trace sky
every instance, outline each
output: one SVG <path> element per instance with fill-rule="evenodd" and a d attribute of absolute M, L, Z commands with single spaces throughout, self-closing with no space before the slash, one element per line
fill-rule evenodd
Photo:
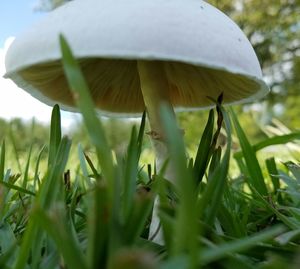
<path fill-rule="evenodd" d="M 0 0 L 0 117 L 8 120 L 14 118 L 21 118 L 24 120 L 31 120 L 34 116 L 38 122 L 47 123 L 50 121 L 52 108 L 35 99 L 26 92 L 16 86 L 11 80 L 2 78 L 5 73 L 5 66 L 4 62 L 6 50 L 13 40 L 13 39 L 40 19 L 47 14 L 45 13 L 34 11 L 34 8 L 39 0 Z M 78 120 L 78 114 L 66 112 L 62 112 L 62 124 L 65 129 L 67 129 Z"/>

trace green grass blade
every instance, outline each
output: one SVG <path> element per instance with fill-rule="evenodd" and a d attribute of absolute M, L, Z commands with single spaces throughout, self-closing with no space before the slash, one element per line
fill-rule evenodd
<path fill-rule="evenodd" d="M 32 269 L 39 269 L 42 258 L 41 251 L 43 249 L 44 245 L 44 241 L 48 239 L 45 235 L 45 231 L 39 226 L 40 227 L 36 227 L 35 236 L 32 240 L 31 253 L 29 254 L 33 257 L 31 257 L 30 265 Z M 31 214 L 31 218 L 33 218 L 32 216 Z"/>
<path fill-rule="evenodd" d="M 212 262 L 227 256 L 227 255 L 234 254 L 241 252 L 254 247 L 258 244 L 266 241 L 271 240 L 276 236 L 282 233 L 287 229 L 282 226 L 276 226 L 263 231 L 251 236 L 244 238 L 225 243 L 219 246 L 215 246 L 214 248 L 208 249 L 203 250 L 199 256 L 199 260 L 202 265 L 204 265 Z"/>
<path fill-rule="evenodd" d="M 48 163 L 48 167 L 52 167 L 50 166 L 53 165 L 57 152 L 59 145 L 61 141 L 61 121 L 60 110 L 58 105 L 55 105 L 53 108 L 51 117 L 50 136 L 49 150 Z"/>
<path fill-rule="evenodd" d="M 188 259 L 187 255 L 179 255 L 175 257 L 167 260 L 167 261 L 162 262 L 162 263 L 159 267 L 159 269 L 187 269 L 191 268 L 189 266 Z"/>
<path fill-rule="evenodd" d="M 289 243 L 292 243 L 293 245 L 293 242 L 290 242 L 294 239 L 298 239 L 300 235 L 300 229 L 298 229 L 296 230 L 288 231 L 284 233 L 279 235 L 278 237 L 277 235 L 276 242 L 277 242 L 281 243 L 279 244 L 281 245 L 285 245 Z"/>
<path fill-rule="evenodd" d="M 48 173 L 43 182 L 34 203 L 37 207 L 41 207 L 45 210 L 49 209 L 53 204 L 63 199 L 62 177 L 68 158 L 71 145 L 71 141 L 65 136 L 61 141 L 57 151 L 56 157 L 48 172 Z M 27 228 L 23 237 L 21 246 L 19 254 L 16 260 L 14 269 L 24 269 L 32 247 L 34 248 L 33 252 L 37 251 L 41 245 L 42 238 L 38 224 L 34 220 L 30 220 L 27 226 Z"/>
<path fill-rule="evenodd" d="M 30 163 L 31 159 L 32 149 L 33 145 L 31 145 L 29 151 L 26 164 L 24 172 L 23 180 L 22 185 L 22 186 L 25 190 L 27 187 L 28 178 L 29 170 Z"/>
<path fill-rule="evenodd" d="M 82 190 L 86 190 L 88 187 L 92 185 L 91 183 L 90 176 L 88 170 L 87 164 L 86 163 L 86 159 L 87 155 L 85 155 L 83 149 L 81 145 L 79 143 L 77 151 L 79 159 L 80 164 L 80 168 L 83 176 L 80 181 L 80 188 L 81 186 Z"/>
<path fill-rule="evenodd" d="M 141 234 L 145 226 L 146 221 L 150 214 L 152 208 L 153 200 L 153 196 L 145 190 L 144 190 L 139 191 L 135 196 L 133 201 L 134 203 L 131 212 L 130 216 L 125 224 L 125 231 L 126 243 L 129 245 L 136 243 L 137 240 Z"/>
<path fill-rule="evenodd" d="M 208 173 L 208 177 L 210 177 L 214 172 L 220 163 L 221 161 L 222 150 L 221 147 L 216 148 L 212 154 L 211 161 L 209 167 Z"/>
<path fill-rule="evenodd" d="M 0 268 L 3 269 L 11 269 L 12 267 L 7 264 L 9 264 L 12 262 L 10 261 L 15 259 L 14 255 L 17 248 L 17 243 L 15 243 L 15 244 L 11 246 L 9 250 L 8 250 L 4 253 L 0 255 Z"/>
<path fill-rule="evenodd" d="M 113 192 L 113 199 L 111 203 L 112 204 L 111 215 L 111 219 L 109 227 L 109 258 L 110 262 L 115 252 L 116 252 L 121 249 L 120 248 L 124 247 L 124 223 L 122 223 L 121 218 L 121 214 L 120 210 L 122 207 L 121 195 L 123 190 L 121 186 L 121 179 L 118 172 L 117 171 L 118 176 L 115 179 L 114 187 Z"/>
<path fill-rule="evenodd" d="M 204 220 L 207 225 L 212 225 L 216 215 L 221 205 L 222 200 L 224 191 L 226 187 L 226 183 L 229 165 L 230 158 L 231 140 L 231 129 L 230 120 L 227 113 L 220 106 L 220 114 L 222 111 L 222 117 L 224 121 L 225 125 L 225 129 L 228 137 L 227 146 L 222 161 L 218 164 L 208 180 L 208 184 L 207 185 L 204 193 L 200 199 L 197 205 L 199 217 Z"/>
<path fill-rule="evenodd" d="M 18 255 L 13 268 L 16 269 L 22 269 L 26 268 L 27 261 L 31 250 L 31 246 L 33 245 L 33 239 L 36 238 L 36 234 L 38 230 L 37 231 L 37 226 L 35 222 L 31 221 L 30 221 L 27 226 L 25 234 L 23 236 L 22 241 Z"/>
<path fill-rule="evenodd" d="M 104 182 L 105 181 L 97 181 L 93 191 L 90 203 L 91 203 L 88 218 L 88 242 L 87 257 L 89 268 L 105 268 L 107 261 L 109 233 L 109 225 L 111 221 L 111 210 L 109 202 L 108 193 L 108 189 Z"/>
<path fill-rule="evenodd" d="M 295 140 L 300 140 L 300 132 L 295 132 L 288 134 L 284 135 L 280 135 L 269 138 L 266 139 L 257 143 L 252 146 L 255 152 L 256 152 L 269 146 L 284 144 L 291 142 Z M 238 158 L 242 157 L 243 153 L 240 151 L 239 151 L 234 154 L 235 159 L 236 158 Z"/>
<path fill-rule="evenodd" d="M 5 162 L 5 150 L 6 152 L 5 145 L 5 141 L 3 140 L 1 148 L 0 161 L 0 181 L 3 181 L 4 179 Z"/>
<path fill-rule="evenodd" d="M 82 114 L 84 121 L 86 127 L 90 138 L 92 142 L 96 148 L 97 156 L 99 162 L 105 179 L 109 181 L 111 186 L 109 187 L 112 193 L 114 178 L 114 168 L 112 156 L 112 152 L 111 151 L 104 133 L 103 127 L 99 119 L 96 115 L 94 108 L 94 104 L 92 99 L 89 93 L 89 89 L 87 84 L 84 78 L 79 65 L 72 54 L 71 50 L 63 36 L 61 34 L 60 39 L 60 45 L 62 54 L 62 58 L 64 70 L 71 90 L 72 90 L 74 99 L 76 103 Z"/>
<path fill-rule="evenodd" d="M 234 237 L 239 237 L 246 234 L 242 231 L 244 227 L 243 226 L 236 212 L 229 211 L 227 207 L 222 204 L 221 203 L 219 211 L 218 212 L 217 217 L 220 222 L 222 226 L 222 228 L 226 234 L 226 235 Z"/>
<path fill-rule="evenodd" d="M 146 112 L 144 112 L 142 116 L 142 117 L 139 130 L 137 140 L 138 155 L 138 159 L 139 159 L 142 151 L 143 138 L 144 136 L 146 120 Z"/>
<path fill-rule="evenodd" d="M 211 146 L 213 138 L 214 118 L 214 112 L 212 108 L 209 113 L 209 117 L 202 136 L 200 141 L 196 155 L 194 166 L 194 172 L 196 177 L 197 183 L 201 182 L 206 170 L 207 166 L 209 162 L 211 150 Z"/>
<path fill-rule="evenodd" d="M 163 175 L 164 175 L 167 163 L 166 162 L 160 170 L 158 175 L 154 175 L 153 180 L 151 184 L 151 192 L 159 195 L 155 199 L 152 206 L 154 211 L 152 211 L 151 222 L 153 221 L 153 218 L 159 217 L 159 222 L 155 218 L 156 225 L 156 230 L 151 235 L 150 240 L 153 240 L 162 229 L 163 233 L 163 237 L 165 248 L 166 246 L 166 251 L 170 252 L 172 250 L 172 246 L 174 238 L 174 231 L 175 223 L 176 219 L 174 217 L 175 213 L 175 208 L 171 204 L 178 200 L 178 197 L 173 196 L 174 191 L 174 187 L 172 183 L 165 179 Z M 149 230 L 147 236 L 149 239 Z"/>
<path fill-rule="evenodd" d="M 190 254 L 190 262 L 191 268 L 195 268 L 196 264 L 198 247 L 198 242 L 197 240 L 198 228 L 196 206 L 196 184 L 193 177 L 192 172 L 187 166 L 187 161 L 185 153 L 185 147 L 183 143 L 182 134 L 181 134 L 173 116 L 170 112 L 168 107 L 163 106 L 161 110 L 161 115 L 170 156 L 170 163 L 174 171 L 176 187 L 180 198 L 180 202 L 178 206 L 176 224 L 174 228 L 174 232 L 173 243 L 171 251 L 172 255 L 177 255 L 186 249 Z"/>
<path fill-rule="evenodd" d="M 84 177 L 88 178 L 89 176 L 88 168 L 87 167 L 86 163 L 86 159 L 83 148 L 82 148 L 81 144 L 79 144 L 77 150 L 80 163 L 80 167 Z"/>
<path fill-rule="evenodd" d="M 16 162 L 18 167 L 19 172 L 22 174 L 22 169 L 20 161 L 20 157 L 19 152 L 17 146 L 16 140 L 13 133 L 11 126 L 12 127 L 10 124 L 9 136 L 11 141 L 11 143 L 13 147 L 13 154 L 14 152 Z"/>
<path fill-rule="evenodd" d="M 286 216 L 282 213 L 261 195 L 256 189 L 252 187 L 251 190 L 253 191 L 263 204 L 267 210 L 268 209 L 271 213 L 272 212 L 288 227 L 293 230 L 295 230 L 299 229 L 300 225 L 300 222 L 296 220 L 298 219 L 288 217 Z"/>
<path fill-rule="evenodd" d="M 12 184 L 4 181 L 0 181 L 0 184 L 10 189 L 16 190 L 17 191 L 23 194 L 28 194 L 34 196 L 35 196 L 35 193 L 31 191 L 26 189 L 26 188 L 21 187 L 17 185 Z"/>
<path fill-rule="evenodd" d="M 47 231 L 47 232 L 55 242 L 57 247 L 63 258 L 68 268 L 77 269 L 88 269 L 82 252 L 77 242 L 72 236 L 71 227 L 67 223 L 65 213 L 65 208 L 58 206 L 57 208 L 53 208 L 47 215 L 43 208 L 37 207 L 33 211 L 32 217 L 39 225 L 41 227 Z"/>
<path fill-rule="evenodd" d="M 35 167 L 34 178 L 34 187 L 35 189 L 38 185 L 38 187 L 40 186 L 39 173 L 40 163 L 42 158 L 42 154 L 43 154 L 46 148 L 44 145 L 43 147 L 40 151 L 37 158 Z"/>
<path fill-rule="evenodd" d="M 261 141 L 253 146 L 254 150 L 257 151 L 269 146 L 276 145 L 285 144 L 295 140 L 300 140 L 300 132 L 295 132 L 288 134 L 284 135 L 280 135 L 269 138 L 265 140 Z"/>
<path fill-rule="evenodd" d="M 97 180 L 101 179 L 101 176 L 97 170 L 93 162 L 87 154 L 84 154 L 85 159 L 87 162 L 92 171 L 93 175 L 93 177 Z"/>
<path fill-rule="evenodd" d="M 266 166 L 268 170 L 269 174 L 270 177 L 273 185 L 274 193 L 277 193 L 277 191 L 280 187 L 280 183 L 278 175 L 279 175 L 279 173 L 277 169 L 274 157 L 270 158 L 269 157 L 266 161 Z"/>
<path fill-rule="evenodd" d="M 47 177 L 43 182 L 38 196 L 40 204 L 43 208 L 49 208 L 53 202 L 57 201 L 58 198 L 62 196 L 63 184 L 62 176 L 64 172 L 65 167 L 68 160 L 71 145 L 71 141 L 67 137 L 63 137 L 57 151 L 56 157 Z"/>
<path fill-rule="evenodd" d="M 239 139 L 240 144 L 247 167 L 248 172 L 250 177 L 249 176 L 249 180 L 252 186 L 256 188 L 259 193 L 263 195 L 267 195 L 268 191 L 265 183 L 261 168 L 255 154 L 255 150 L 253 148 L 250 144 L 247 138 L 238 121 L 237 117 L 232 109 L 230 110 L 231 114 L 231 117 L 233 121 L 237 135 Z"/>
<path fill-rule="evenodd" d="M 285 165 L 288 169 L 293 175 L 297 181 L 298 183 L 299 185 L 300 183 L 300 165 L 298 164 L 293 163 L 295 162 L 289 161 L 284 163 Z"/>
<path fill-rule="evenodd" d="M 18 249 L 17 244 L 17 240 L 15 236 L 12 228 L 8 223 L 4 222 L 2 222 L 0 228 L 0 247 L 1 251 L 0 260 L 0 267 L 1 265 L 1 259 L 3 264 L 10 262 L 12 262 L 16 255 L 16 250 Z M 2 259 L 3 254 L 5 257 L 6 255 L 5 259 Z M 14 249 L 11 248 L 14 247 Z"/>
<path fill-rule="evenodd" d="M 133 127 L 132 130 L 130 141 L 129 146 L 128 144 L 127 155 L 125 161 L 125 170 L 123 187 L 124 189 L 123 197 L 124 219 L 127 223 L 130 212 L 132 209 L 134 196 L 136 189 L 136 185 L 138 170 L 138 153 L 139 155 L 138 149 L 136 129 L 137 128 Z"/>

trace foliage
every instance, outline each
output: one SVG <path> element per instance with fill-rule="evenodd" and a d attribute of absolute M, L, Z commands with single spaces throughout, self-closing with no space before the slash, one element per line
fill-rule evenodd
<path fill-rule="evenodd" d="M 300 51 L 300 27 L 299 22 L 300 4 L 300 0 L 286 0 L 264 1 L 250 0 L 246 1 L 230 0 L 210 0 L 209 2 L 213 4 L 231 16 L 243 30 L 248 37 L 258 55 L 261 64 L 265 74 L 269 78 L 271 90 L 273 94 L 267 98 L 281 98 L 287 94 L 286 89 L 287 83 L 299 84 L 300 77 L 298 72 L 296 72 L 297 61 Z"/>
<path fill-rule="evenodd" d="M 272 116 L 276 115 L 291 128 L 299 128 L 298 111 L 296 108 L 300 106 L 299 92 L 300 78 L 299 66 L 300 44 L 300 26 L 299 22 L 300 4 L 300 0 L 278 0 L 270 1 L 248 0 L 244 1 L 236 0 L 208 0 L 208 2 L 214 5 L 234 19 L 248 37 L 254 48 L 257 54 L 261 64 L 265 78 L 271 90 L 270 94 L 266 97 L 265 114 L 270 116 L 265 117 L 265 122 L 270 123 Z"/>
<path fill-rule="evenodd" d="M 221 98 L 216 104 L 216 112 L 211 110 L 194 160 L 186 157 L 182 136 L 168 110 L 162 107 L 162 115 L 172 164 L 176 175 L 176 183 L 172 184 L 164 179 L 163 171 L 156 171 L 150 166 L 144 170 L 140 160 L 145 123 L 143 116 L 139 129 L 133 126 L 126 152 L 117 154 L 114 159 L 101 120 L 97 118 L 83 76 L 65 40 L 61 38 L 64 68 L 69 82 L 78 97 L 77 104 L 82 113 L 87 132 L 96 154 L 93 159 L 78 146 L 79 167 L 68 161 L 72 141 L 61 134 L 59 106 L 53 108 L 47 154 L 43 149 L 35 159 L 29 148 L 27 161 L 22 168 L 22 175 L 17 175 L 7 167 L 7 145 L 3 142 L 1 146 L 0 163 L 0 268 L 9 269 L 42 268 L 57 269 L 61 268 L 84 269 L 100 268 L 121 269 L 139 269 L 247 268 L 299 268 L 300 202 L 299 194 L 300 178 L 300 166 L 288 160 L 280 167 L 274 158 L 266 160 L 267 173 L 263 172 L 263 164 L 257 160 L 256 152 L 270 146 L 295 141 L 300 135 L 296 133 L 267 139 L 256 145 L 251 145 L 233 110 L 226 112 L 221 104 Z M 160 196 L 159 216 L 164 234 L 165 245 L 159 245 L 148 239 L 149 225 L 155 194 Z M 241 171 L 238 177 L 229 178 L 232 138 L 231 120 L 242 150 L 233 156 Z M 225 149 L 218 146 L 217 140 L 222 129 L 226 136 Z M 33 160 L 36 168 L 33 176 L 28 176 L 28 166 Z M 47 155 L 47 164 L 44 170 L 40 166 L 41 155 Z"/>

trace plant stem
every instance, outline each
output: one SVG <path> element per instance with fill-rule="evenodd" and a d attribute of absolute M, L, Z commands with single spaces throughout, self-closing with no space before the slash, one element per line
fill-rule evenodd
<path fill-rule="evenodd" d="M 166 144 L 164 140 L 164 133 L 161 119 L 160 114 L 160 108 L 162 104 L 167 104 L 172 108 L 172 112 L 175 114 L 171 105 L 168 89 L 169 89 L 163 66 L 163 63 L 156 61 L 138 61 L 138 69 L 140 78 L 140 82 L 145 105 L 151 129 L 151 132 L 149 132 L 155 150 L 156 156 L 156 164 L 159 171 L 165 161 L 169 157 L 168 152 Z M 172 178 L 168 178 L 166 174 L 165 176 L 172 182 Z"/>
<path fill-rule="evenodd" d="M 156 156 L 156 163 L 157 171 L 159 171 L 169 156 L 166 142 L 164 139 L 164 132 L 160 114 L 160 109 L 162 104 L 170 105 L 171 111 L 175 114 L 170 102 L 169 92 L 169 88 L 162 62 L 156 61 L 138 61 L 137 65 L 140 79 L 141 88 L 148 117 L 151 129 L 150 135 Z M 159 243 L 163 243 L 162 234 L 161 232 L 157 233 L 159 223 L 159 219 L 157 215 L 158 207 L 158 198 L 155 201 L 149 237 L 151 238 L 156 232 L 153 241 Z M 170 181 L 174 183 L 175 178 L 172 174 L 172 170 L 169 164 L 164 176 Z"/>

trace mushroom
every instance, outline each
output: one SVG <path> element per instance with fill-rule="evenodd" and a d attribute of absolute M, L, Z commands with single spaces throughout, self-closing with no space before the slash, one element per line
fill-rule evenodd
<path fill-rule="evenodd" d="M 6 77 L 12 79 L 17 85 L 48 105 L 60 104 L 62 109 L 76 111 L 73 98 L 64 74 L 61 62 L 61 54 L 58 40 L 59 34 L 63 34 L 70 43 L 73 53 L 79 62 L 88 84 L 96 108 L 105 115 L 139 115 L 146 109 L 151 129 L 151 135 L 156 153 L 158 169 L 167 157 L 167 151 L 163 137 L 163 128 L 159 113 L 160 104 L 166 103 L 178 110 L 191 110 L 209 107 L 213 105 L 207 96 L 215 98 L 223 92 L 223 103 L 228 104 L 254 101 L 268 93 L 268 86 L 263 82 L 261 69 L 255 53 L 249 41 L 236 24 L 224 14 L 206 2 L 199 0 L 112 0 L 76 0 L 68 3 L 51 12 L 39 23 L 14 41 L 7 53 L 6 60 Z"/>

